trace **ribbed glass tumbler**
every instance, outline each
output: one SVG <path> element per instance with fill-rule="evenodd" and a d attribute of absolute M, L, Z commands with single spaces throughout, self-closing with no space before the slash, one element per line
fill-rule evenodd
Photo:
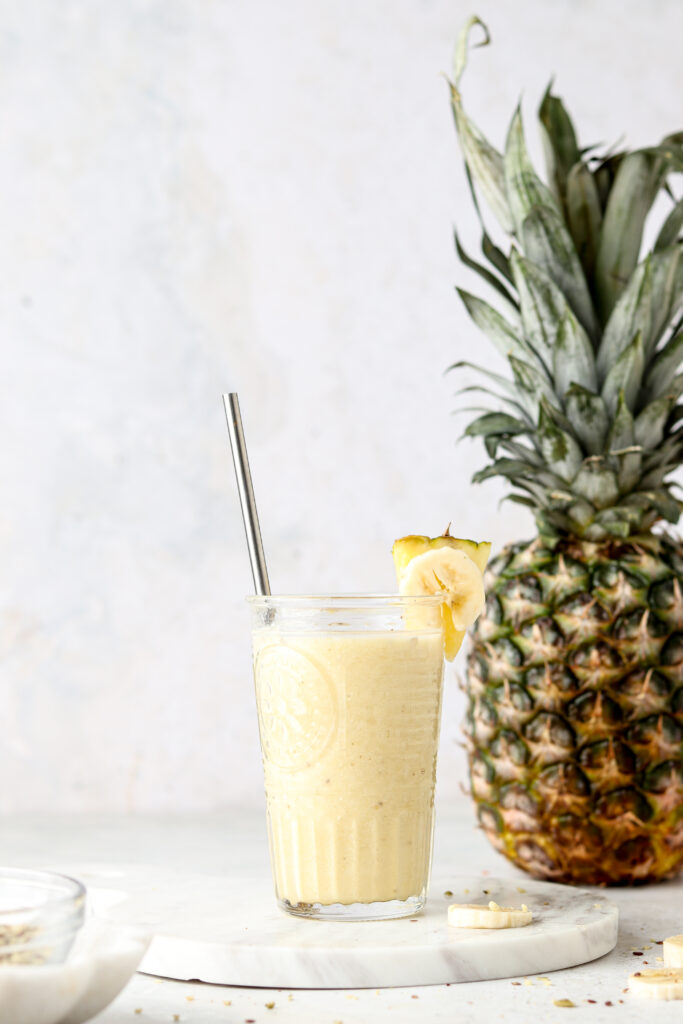
<path fill-rule="evenodd" d="M 298 916 L 331 920 L 374 920 L 413 915 L 424 906 L 431 862 L 434 815 L 434 790 L 441 707 L 443 667 L 443 640 L 438 597 L 361 596 L 261 597 L 250 598 L 256 695 L 264 770 L 271 863 L 278 902 L 283 909 Z"/>

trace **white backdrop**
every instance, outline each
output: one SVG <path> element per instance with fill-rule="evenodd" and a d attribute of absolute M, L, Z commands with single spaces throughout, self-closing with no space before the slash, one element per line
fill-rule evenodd
<path fill-rule="evenodd" d="M 459 357 L 493 358 L 459 306 L 453 283 L 474 284 L 455 262 L 450 228 L 455 220 L 473 250 L 479 241 L 456 148 L 445 82 L 456 32 L 471 7 L 460 0 L 81 0 L 0 2 L 1 443 L 0 448 L 0 646 L 2 810 L 131 810 L 204 808 L 262 800 L 245 598 L 251 583 L 219 395 L 226 389 L 240 393 L 274 591 L 382 590 L 392 588 L 391 541 L 408 532 L 438 532 L 452 519 L 454 532 L 501 543 L 532 531 L 523 510 L 503 504 L 496 483 L 473 489 L 468 480 L 483 458 L 478 444 L 454 445 L 463 423 L 451 417 L 457 380 L 442 371 Z M 650 142 L 681 126 L 683 7 L 678 0 L 646 4 L 632 0 L 482 0 L 477 10 L 491 25 L 493 47 L 475 52 L 463 86 L 469 110 L 499 144 L 519 93 L 524 93 L 528 131 L 550 73 L 580 125 L 582 141 Z M 458 743 L 461 702 L 451 678 L 445 703 L 439 788 L 446 799 L 464 777 Z"/>

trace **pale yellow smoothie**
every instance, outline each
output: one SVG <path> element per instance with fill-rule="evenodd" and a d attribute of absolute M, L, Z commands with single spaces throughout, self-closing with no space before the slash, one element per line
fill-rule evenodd
<path fill-rule="evenodd" d="M 433 802 L 442 690 L 443 640 L 441 629 L 289 633 L 270 627 L 254 631 L 254 667 L 267 799 L 271 859 L 278 897 L 288 905 L 373 903 L 424 897 L 430 867 L 433 824 Z"/>

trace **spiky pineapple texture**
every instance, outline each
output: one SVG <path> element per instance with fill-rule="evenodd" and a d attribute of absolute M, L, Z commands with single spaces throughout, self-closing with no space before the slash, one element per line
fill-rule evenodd
<path fill-rule="evenodd" d="M 482 223 L 485 266 L 469 258 L 455 236 L 460 259 L 496 290 L 498 309 L 462 289 L 460 294 L 472 318 L 508 361 L 508 376 L 475 366 L 486 380 L 478 389 L 494 400 L 467 428 L 466 435 L 483 438 L 490 462 L 474 479 L 504 476 L 512 488 L 511 499 L 532 509 L 540 532 L 536 541 L 511 545 L 490 565 L 487 609 L 475 629 L 468 665 L 467 737 L 472 788 L 482 826 L 498 849 L 535 875 L 564 881 L 623 883 L 672 876 L 683 862 L 683 548 L 679 541 L 650 532 L 659 519 L 677 523 L 681 509 L 671 477 L 683 458 L 682 402 L 683 199 L 674 200 L 650 251 L 640 259 L 645 223 L 657 196 L 683 168 L 683 133 L 672 134 L 658 146 L 606 155 L 578 147 L 575 129 L 560 99 L 546 91 L 539 113 L 547 161 L 548 185 L 539 178 L 527 154 L 520 110 L 514 113 L 503 154 L 495 149 L 464 112 L 459 84 L 467 61 L 469 33 L 476 24 L 490 40 L 480 19 L 470 18 L 459 37 L 450 95 L 474 203 L 481 194 L 509 240 L 496 245 Z"/>
<path fill-rule="evenodd" d="M 638 541 L 589 542 L 569 539 L 548 547 L 540 540 L 511 546 L 494 560 L 487 575 L 488 609 L 475 628 L 468 669 L 468 709 L 466 725 L 472 791 L 482 827 L 496 848 L 537 877 L 591 884 L 641 882 L 674 875 L 683 861 L 683 597 L 680 579 L 683 570 L 683 551 L 665 538 L 649 537 Z"/>
<path fill-rule="evenodd" d="M 455 237 L 461 259 L 495 289 L 500 310 L 462 289 L 458 290 L 470 315 L 508 361 L 510 378 L 476 366 L 486 382 L 476 388 L 494 399 L 494 408 L 487 408 L 466 428 L 466 435 L 483 437 L 491 462 L 475 476 L 475 482 L 502 475 L 511 485 L 510 499 L 531 508 L 544 538 L 571 534 L 591 541 L 648 531 L 659 518 L 677 523 L 682 505 L 673 495 L 670 477 L 683 458 L 682 393 L 683 334 L 680 315 L 683 298 L 683 199 L 674 202 L 649 253 L 639 262 L 644 226 L 654 201 L 674 173 L 683 171 L 683 131 L 669 136 L 658 146 L 603 155 L 579 146 L 574 127 L 560 99 L 547 90 L 539 110 L 549 185 L 540 180 L 527 154 L 520 107 L 512 118 L 503 154 L 496 150 L 465 113 L 459 85 L 467 62 L 469 32 L 477 24 L 489 39 L 487 28 L 475 16 L 466 23 L 458 41 L 451 94 L 453 112 L 475 204 L 478 190 L 510 239 L 507 252 L 493 242 L 484 226 L 482 249 L 491 269 L 471 260 Z"/>

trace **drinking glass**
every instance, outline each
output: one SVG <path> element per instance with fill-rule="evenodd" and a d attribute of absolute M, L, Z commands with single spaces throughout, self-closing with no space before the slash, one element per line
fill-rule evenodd
<path fill-rule="evenodd" d="M 441 708 L 443 669 L 443 640 L 439 597 L 406 597 L 391 595 L 355 596 L 259 596 L 250 598 L 255 684 L 265 783 L 270 854 L 277 901 L 284 910 L 297 916 L 331 920 L 374 920 L 414 915 L 425 903 L 431 863 L 434 816 L 434 791 Z"/>

